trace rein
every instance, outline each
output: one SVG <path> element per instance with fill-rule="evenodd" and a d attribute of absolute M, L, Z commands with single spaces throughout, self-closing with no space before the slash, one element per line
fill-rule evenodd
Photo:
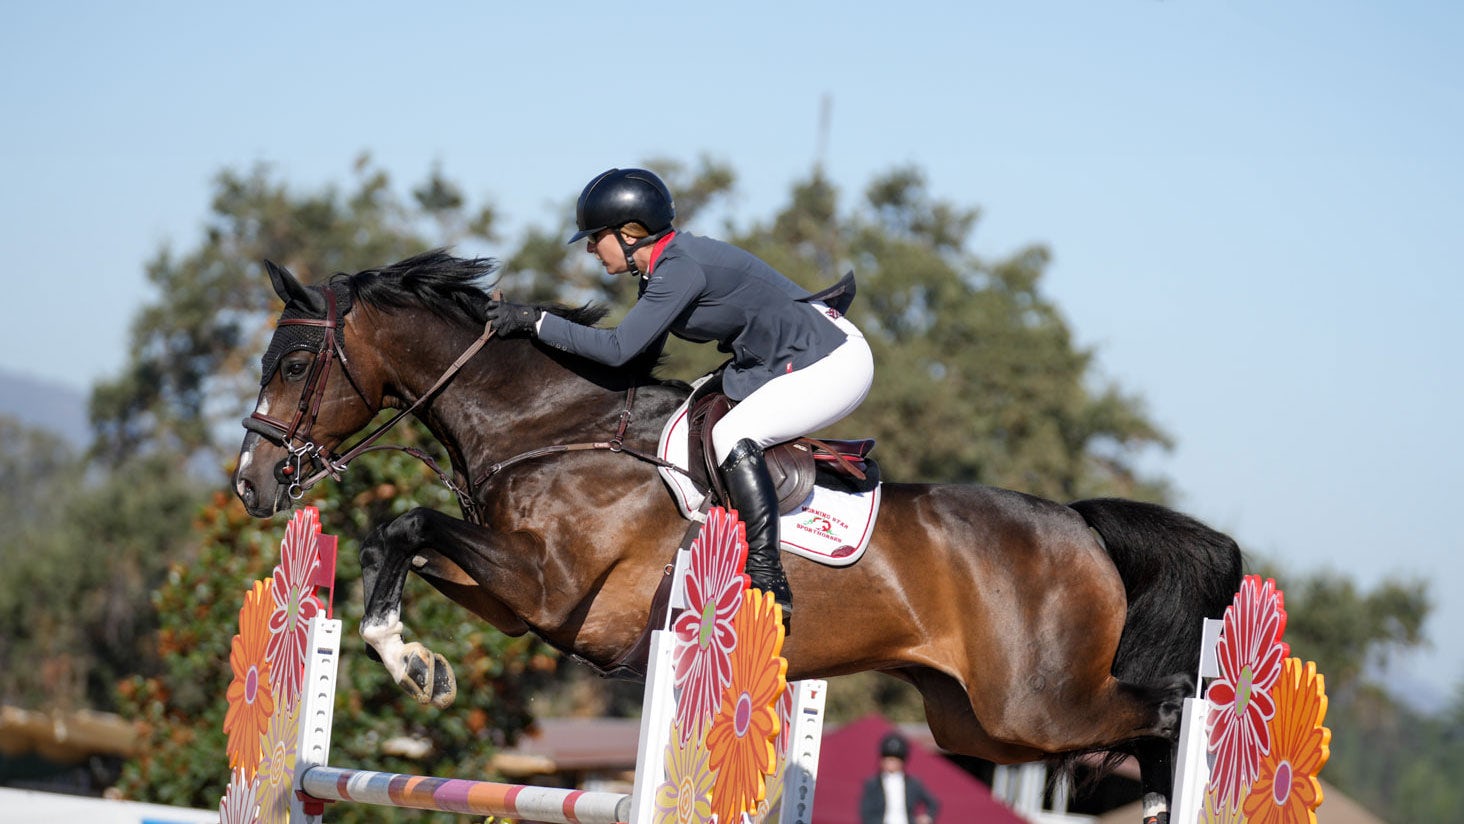
<path fill-rule="evenodd" d="M 298 499 L 307 490 L 328 476 L 338 480 L 340 476 L 357 457 L 370 451 L 397 450 L 417 458 L 427 464 L 456 496 L 466 515 L 476 510 L 476 506 L 465 490 L 461 489 L 430 455 L 419 449 L 393 444 L 374 445 L 376 441 L 393 428 L 403 419 L 427 404 L 482 348 L 495 333 L 490 324 L 485 324 L 481 334 L 444 372 L 431 387 L 409 406 L 401 410 L 362 439 L 336 460 L 326 456 L 322 460 L 324 467 L 305 480 L 291 487 L 290 494 Z M 340 352 L 343 371 L 345 367 L 344 352 Z"/>

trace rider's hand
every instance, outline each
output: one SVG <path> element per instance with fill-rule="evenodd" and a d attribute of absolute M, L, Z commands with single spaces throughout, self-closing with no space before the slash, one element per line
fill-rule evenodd
<path fill-rule="evenodd" d="M 500 300 L 490 300 L 486 314 L 496 334 L 503 336 L 525 335 L 533 332 L 542 312 L 539 307 Z"/>

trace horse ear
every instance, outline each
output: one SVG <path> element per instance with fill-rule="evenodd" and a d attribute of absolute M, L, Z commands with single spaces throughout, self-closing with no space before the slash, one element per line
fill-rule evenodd
<path fill-rule="evenodd" d="M 319 292 L 306 287 L 287 269 L 268 260 L 264 262 L 276 293 L 286 304 L 297 303 L 310 310 L 312 314 L 324 314 L 326 310 L 325 300 Z"/>

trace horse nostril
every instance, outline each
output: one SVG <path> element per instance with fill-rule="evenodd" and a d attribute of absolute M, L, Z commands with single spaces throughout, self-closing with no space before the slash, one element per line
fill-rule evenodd
<path fill-rule="evenodd" d="M 238 484 L 237 491 L 238 495 L 246 508 L 252 510 L 256 502 L 257 494 L 252 483 L 247 480 L 240 480 Z"/>

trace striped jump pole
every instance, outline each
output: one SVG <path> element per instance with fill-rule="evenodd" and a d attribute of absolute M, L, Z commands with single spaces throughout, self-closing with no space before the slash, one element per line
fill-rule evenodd
<path fill-rule="evenodd" d="M 311 765 L 298 776 L 298 785 L 304 794 L 322 801 L 346 801 L 484 816 L 501 816 L 550 824 L 612 824 L 629 821 L 631 798 L 624 794 L 427 777 Z"/>
<path fill-rule="evenodd" d="M 303 686 L 295 787 L 299 797 L 292 824 L 319 824 L 326 801 L 345 801 L 474 815 L 495 816 L 553 824 L 617 824 L 630 821 L 631 801 L 630 795 L 400 774 L 328 766 L 342 622 L 317 615 L 308 623 L 307 654 Z"/>

